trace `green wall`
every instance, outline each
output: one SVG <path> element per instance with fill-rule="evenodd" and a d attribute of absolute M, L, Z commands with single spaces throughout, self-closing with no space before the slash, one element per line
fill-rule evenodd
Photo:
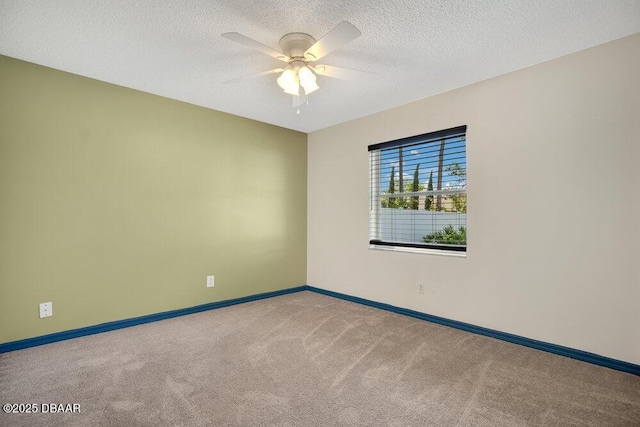
<path fill-rule="evenodd" d="M 0 343 L 117 320 L 302 285 L 306 283 L 306 190 L 307 138 L 305 134 L 0 56 Z M 52 301 L 54 317 L 39 319 L 38 303 Z M 206 275 L 216 275 L 215 288 L 206 288 Z"/>

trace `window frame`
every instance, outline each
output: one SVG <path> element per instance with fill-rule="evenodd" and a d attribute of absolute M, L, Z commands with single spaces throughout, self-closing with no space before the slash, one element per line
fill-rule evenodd
<path fill-rule="evenodd" d="M 382 165 L 381 158 L 382 151 L 397 148 L 403 148 L 414 145 L 434 143 L 443 139 L 451 139 L 463 137 L 465 142 L 464 149 L 464 160 L 466 166 L 467 156 L 466 141 L 467 125 L 450 128 L 376 144 L 368 145 L 369 159 L 369 191 L 370 195 L 369 210 L 369 248 L 374 249 L 381 249 L 394 251 L 465 256 L 467 251 L 468 241 L 463 245 L 458 245 L 393 241 L 371 238 L 375 236 L 381 236 L 381 195 L 386 194 L 381 191 L 382 174 L 381 169 Z M 455 194 L 467 194 L 466 181 L 464 190 L 459 189 L 453 190 L 437 190 L 414 192 L 399 192 L 396 197 L 433 196 Z M 467 222 L 465 217 L 465 230 Z"/>

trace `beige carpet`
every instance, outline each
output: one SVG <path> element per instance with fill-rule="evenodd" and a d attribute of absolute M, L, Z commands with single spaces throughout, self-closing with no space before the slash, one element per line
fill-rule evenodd
<path fill-rule="evenodd" d="M 371 426 L 474 426 L 565 425 L 594 426 L 640 425 L 640 377 L 360 305 L 307 291 L 23 350 L 0 355 L 0 403 L 77 403 L 81 413 L 31 414 L 0 414 L 0 426 L 72 425 L 137 426 L 173 425 L 312 426 L 364 425 Z"/>

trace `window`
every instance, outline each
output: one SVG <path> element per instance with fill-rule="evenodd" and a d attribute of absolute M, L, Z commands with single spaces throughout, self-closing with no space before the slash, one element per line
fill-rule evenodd
<path fill-rule="evenodd" d="M 370 174 L 370 246 L 376 248 L 419 248 L 449 251 L 466 251 L 467 219 L 467 201 L 466 126 L 454 128 L 369 146 Z"/>

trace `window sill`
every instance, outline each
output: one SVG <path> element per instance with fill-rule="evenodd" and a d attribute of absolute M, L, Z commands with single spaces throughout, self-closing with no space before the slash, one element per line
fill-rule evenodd
<path fill-rule="evenodd" d="M 466 252 L 459 251 L 443 250 L 422 248 L 408 247 L 397 246 L 375 245 L 370 244 L 369 249 L 386 251 L 397 252 L 402 252 L 420 254 L 424 254 L 444 256 L 457 257 L 462 258 L 466 258 Z"/>

